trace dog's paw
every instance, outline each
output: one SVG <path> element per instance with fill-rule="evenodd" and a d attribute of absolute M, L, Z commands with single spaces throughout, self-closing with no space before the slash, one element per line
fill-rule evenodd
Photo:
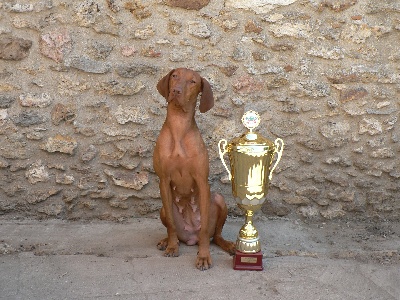
<path fill-rule="evenodd" d="M 169 257 L 175 257 L 179 256 L 179 243 L 178 241 L 175 245 L 171 246 L 168 245 L 168 237 L 163 239 L 157 244 L 157 248 L 160 250 L 165 251 L 164 254 L 164 256 Z"/>
<path fill-rule="evenodd" d="M 204 257 L 200 257 L 200 255 L 197 256 L 196 264 L 196 268 L 202 271 L 207 270 L 212 267 L 212 263 L 211 256 L 209 255 Z"/>
<path fill-rule="evenodd" d="M 171 246 L 166 247 L 164 254 L 164 256 L 169 257 L 178 257 L 179 255 L 179 245 L 177 244 L 176 246 L 170 247 Z"/>
<path fill-rule="evenodd" d="M 166 239 L 162 239 L 157 245 L 157 247 L 158 249 L 163 251 L 166 250 L 168 243 L 168 238 L 164 238 Z"/>
<path fill-rule="evenodd" d="M 227 252 L 231 255 L 235 255 L 236 253 L 236 244 L 232 242 L 228 241 L 227 242 L 226 252 Z"/>

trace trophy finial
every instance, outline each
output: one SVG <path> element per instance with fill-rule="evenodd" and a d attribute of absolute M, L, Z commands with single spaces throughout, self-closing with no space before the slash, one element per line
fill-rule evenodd
<path fill-rule="evenodd" d="M 260 122 L 261 119 L 259 114 L 256 111 L 250 110 L 246 112 L 245 112 L 243 116 L 242 117 L 242 122 L 244 126 L 249 130 L 251 134 L 253 130 L 254 129 L 259 126 Z"/>
<path fill-rule="evenodd" d="M 260 124 L 260 120 L 261 120 L 260 116 L 256 111 L 250 110 L 246 112 L 245 112 L 242 118 L 242 122 L 243 124 L 249 131 L 246 135 L 246 136 L 248 140 L 256 140 L 257 138 L 257 134 L 253 133 L 253 129 L 254 129 Z"/>

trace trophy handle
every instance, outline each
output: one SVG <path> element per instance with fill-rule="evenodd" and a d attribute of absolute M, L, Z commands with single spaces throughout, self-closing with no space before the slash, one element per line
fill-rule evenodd
<path fill-rule="evenodd" d="M 220 158 L 225 168 L 229 175 L 229 180 L 233 179 L 232 178 L 231 172 L 229 170 L 225 162 L 224 158 L 224 154 L 227 153 L 227 141 L 225 139 L 221 139 L 218 144 Z M 222 148 L 223 150 L 220 149 Z"/>
<path fill-rule="evenodd" d="M 283 150 L 284 143 L 282 139 L 278 138 L 277 138 L 274 143 L 275 145 L 275 149 L 274 153 L 277 153 L 278 156 L 275 163 L 271 169 L 269 175 L 269 180 L 273 179 L 272 178 L 273 171 L 274 171 L 278 164 L 281 159 L 282 154 Z"/>

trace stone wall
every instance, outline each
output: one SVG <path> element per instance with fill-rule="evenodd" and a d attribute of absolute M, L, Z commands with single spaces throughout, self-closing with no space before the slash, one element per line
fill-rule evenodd
<path fill-rule="evenodd" d="M 163 0 L 63 0 L 3 0 L 0 7 L 0 215 L 43 217 L 120 219 L 156 213 L 161 205 L 157 180 L 152 167 L 152 150 L 166 113 L 166 102 L 156 91 L 156 82 L 172 68 L 187 67 L 196 70 L 211 83 L 216 100 L 214 108 L 206 114 L 197 113 L 196 118 L 210 153 L 210 182 L 213 189 L 225 195 L 231 214 L 240 213 L 231 196 L 231 187 L 218 156 L 217 143 L 221 138 L 230 139 L 244 132 L 240 119 L 244 111 L 250 108 L 258 111 L 263 117 L 259 132 L 270 139 L 281 137 L 286 143 L 283 158 L 271 183 L 269 201 L 263 208 L 263 214 L 328 219 L 340 217 L 372 217 L 398 218 L 400 214 L 400 128 L 399 124 L 400 62 L 400 2 L 388 0 L 201 0 L 192 1 Z"/>

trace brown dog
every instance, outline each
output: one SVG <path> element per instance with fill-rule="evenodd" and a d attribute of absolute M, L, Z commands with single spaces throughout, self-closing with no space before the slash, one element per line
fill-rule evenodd
<path fill-rule="evenodd" d="M 154 151 L 153 160 L 154 169 L 160 180 L 159 186 L 163 205 L 160 214 L 162 222 L 167 229 L 167 237 L 159 242 L 158 249 L 165 250 L 164 256 L 179 256 L 179 240 L 191 246 L 198 243 L 199 249 L 196 263 L 196 267 L 201 270 L 205 270 L 211 267 L 212 262 L 209 250 L 210 238 L 224 250 L 232 254 L 236 251 L 234 243 L 224 240 L 221 234 L 227 215 L 227 209 L 222 195 L 218 194 L 210 195 L 210 188 L 208 183 L 209 167 L 208 153 L 195 120 L 195 111 L 198 93 L 202 93 L 199 109 L 203 113 L 212 108 L 214 104 L 213 94 L 209 83 L 197 73 L 188 69 L 180 68 L 171 71 L 158 82 L 157 87 L 159 93 L 168 101 L 167 116 L 159 135 Z"/>

